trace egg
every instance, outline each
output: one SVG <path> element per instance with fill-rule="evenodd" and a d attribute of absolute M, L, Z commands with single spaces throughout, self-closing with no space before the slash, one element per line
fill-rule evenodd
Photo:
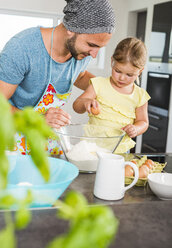
<path fill-rule="evenodd" d="M 139 167 L 139 178 L 147 178 L 147 177 L 149 173 L 149 169 L 144 163 L 143 165 Z"/>
<path fill-rule="evenodd" d="M 145 160 L 148 162 L 153 166 L 154 166 L 154 161 L 150 159 Z"/>
<path fill-rule="evenodd" d="M 134 176 L 134 172 L 133 168 L 129 165 L 126 165 L 125 168 L 125 176 L 128 177 L 133 177 Z"/>
<path fill-rule="evenodd" d="M 94 115 L 98 115 L 100 112 L 100 108 L 98 107 L 99 108 L 95 108 L 91 107 L 91 113 Z"/>
<path fill-rule="evenodd" d="M 152 170 L 153 166 L 149 160 L 147 160 L 146 159 L 145 164 L 150 170 L 151 168 Z"/>

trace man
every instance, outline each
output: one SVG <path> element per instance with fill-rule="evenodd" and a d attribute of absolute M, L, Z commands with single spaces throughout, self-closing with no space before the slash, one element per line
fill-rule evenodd
<path fill-rule="evenodd" d="M 36 110 L 45 114 L 46 122 L 52 127 L 57 128 L 70 123 L 70 115 L 61 109 L 60 106 L 64 105 L 71 92 L 73 84 L 78 87 L 84 90 L 88 85 L 89 80 L 93 75 L 85 70 L 91 58 L 96 58 L 99 49 L 107 44 L 111 37 L 114 27 L 114 12 L 108 0 L 66 0 L 67 4 L 63 11 L 65 15 L 61 24 L 54 28 L 41 28 L 39 27 L 27 29 L 16 35 L 6 44 L 0 56 L 0 92 L 3 93 L 10 102 L 12 107 L 12 112 L 27 106 L 33 106 Z"/>

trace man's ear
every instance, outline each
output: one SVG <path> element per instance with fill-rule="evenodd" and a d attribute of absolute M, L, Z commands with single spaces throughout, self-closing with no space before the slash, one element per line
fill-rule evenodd
<path fill-rule="evenodd" d="M 71 38 L 74 34 L 74 32 L 67 30 L 67 34 L 69 38 L 70 37 Z"/>

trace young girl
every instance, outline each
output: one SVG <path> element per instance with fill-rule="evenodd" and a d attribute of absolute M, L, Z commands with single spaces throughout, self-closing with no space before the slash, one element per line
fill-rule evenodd
<path fill-rule="evenodd" d="M 135 146 L 135 142 L 130 138 L 133 138 L 144 133 L 148 127 L 148 113 L 147 108 L 150 97 L 146 91 L 135 84 L 134 82 L 137 81 L 139 76 L 143 70 L 146 62 L 147 51 L 143 42 L 137 38 L 131 37 L 123 40 L 118 44 L 111 59 L 112 74 L 109 78 L 97 77 L 90 79 L 90 84 L 84 93 L 76 99 L 72 106 L 77 113 L 84 113 L 86 110 L 89 114 L 89 123 L 92 124 L 114 127 L 118 129 L 123 129 L 126 133 L 125 137 L 122 140 L 115 152 L 118 153 L 125 153 Z"/>

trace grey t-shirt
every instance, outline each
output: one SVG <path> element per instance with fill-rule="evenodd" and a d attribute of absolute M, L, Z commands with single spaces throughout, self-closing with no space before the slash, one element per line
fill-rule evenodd
<path fill-rule="evenodd" d="M 50 62 L 51 58 L 48 53 L 44 45 L 41 34 L 40 27 L 33 27 L 25 30 L 19 33 L 12 38 L 8 41 L 0 55 L 0 80 L 12 84 L 18 84 L 18 86 L 10 101 L 13 105 L 20 109 L 21 109 L 25 106 L 35 106 L 38 102 L 45 90 L 49 82 L 50 74 Z M 68 92 L 71 87 L 71 80 L 73 76 L 73 79 L 73 84 L 80 72 L 85 70 L 91 58 L 90 56 L 89 56 L 81 60 L 76 60 L 73 58 L 64 63 L 59 63 L 52 60 L 52 78 L 51 82 L 55 87 L 58 92 L 62 94 Z M 73 75 L 72 74 L 72 63 L 73 65 Z"/>

